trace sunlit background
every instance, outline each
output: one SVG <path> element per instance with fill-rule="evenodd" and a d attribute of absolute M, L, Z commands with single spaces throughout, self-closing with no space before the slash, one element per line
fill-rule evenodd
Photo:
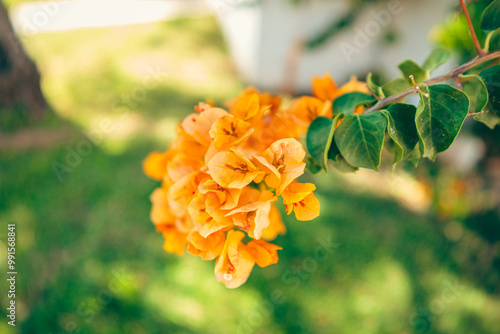
<path fill-rule="evenodd" d="M 361 171 L 354 174 L 329 173 L 302 177 L 317 184 L 322 215 L 312 222 L 298 222 L 280 206 L 288 232 L 275 241 L 283 247 L 278 264 L 254 269 L 246 285 L 230 291 L 214 279 L 213 264 L 187 254 L 181 257 L 165 253 L 162 238 L 149 219 L 149 195 L 158 184 L 142 175 L 141 160 L 152 150 L 164 150 L 175 134 L 176 124 L 199 102 L 211 98 L 220 104 L 248 85 L 290 96 L 310 93 L 310 77 L 328 72 L 341 84 L 355 74 L 362 80 L 371 70 L 381 82 L 397 76 L 397 63 L 407 57 L 421 62 L 435 45 L 452 50 L 455 63 L 473 57 L 474 48 L 462 15 L 457 15 L 458 1 L 401 0 L 397 10 L 389 11 L 391 1 L 381 0 L 288 0 L 138 1 L 112 0 L 37 1 L 3 0 L 21 44 L 40 72 L 42 91 L 48 106 L 41 116 L 22 103 L 0 106 L 0 232 L 1 310 L 0 333 L 349 333 L 500 333 L 500 132 L 468 121 L 450 152 L 439 157 L 436 163 L 423 162 L 414 170 L 407 167 L 392 171 L 390 155 L 384 153 L 382 172 Z M 15 329 L 6 323 L 7 223 L 17 223 L 17 320 Z M 476 1 L 470 11 L 475 23 L 489 1 Z M 360 52 L 346 53 L 346 43 L 352 47 Z M 360 35 L 369 34 L 366 44 Z"/>

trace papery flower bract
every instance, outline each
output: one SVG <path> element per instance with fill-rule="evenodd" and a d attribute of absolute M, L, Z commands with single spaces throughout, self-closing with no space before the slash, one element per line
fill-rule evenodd
<path fill-rule="evenodd" d="M 335 82 L 327 72 L 323 77 L 319 77 L 315 76 L 312 81 L 313 93 L 318 99 L 325 101 L 331 101 L 335 100 L 339 96 L 351 92 L 357 92 L 370 93 L 364 82 L 358 82 L 356 76 L 351 76 L 350 81 L 338 88 Z"/>
<path fill-rule="evenodd" d="M 216 183 L 214 180 L 208 179 L 204 183 L 200 184 L 199 189 L 200 193 L 207 194 L 208 207 L 219 207 L 223 210 L 229 210 L 235 208 L 238 204 L 239 198 L 243 189 L 233 188 L 225 188 Z"/>
<path fill-rule="evenodd" d="M 358 92 L 365 93 L 369 94 L 370 92 L 365 82 L 358 81 L 356 76 L 351 76 L 349 81 L 340 87 L 338 91 L 338 96 L 351 92 Z"/>
<path fill-rule="evenodd" d="M 202 166 L 204 165 L 202 161 L 193 157 L 193 156 L 182 153 L 176 153 L 167 163 L 167 173 L 170 179 L 175 182 L 192 173 L 199 171 Z"/>
<path fill-rule="evenodd" d="M 178 135 L 173 141 L 171 145 L 171 150 L 174 150 L 178 152 L 189 152 L 189 154 L 193 159 L 196 158 L 201 160 L 206 153 L 207 147 L 197 141 L 190 135 L 186 132 L 182 126 L 179 126 L 177 130 Z"/>
<path fill-rule="evenodd" d="M 268 186 L 276 189 L 276 195 L 280 195 L 289 184 L 298 177 L 303 174 L 305 167 L 303 160 L 305 156 L 305 152 L 301 144 L 296 140 L 292 138 L 277 140 L 265 151 L 259 156 L 255 156 L 255 159 L 262 164 L 268 175 L 265 177 L 265 181 Z"/>
<path fill-rule="evenodd" d="M 210 130 L 210 136 L 212 139 L 212 144 L 216 149 L 229 148 L 233 146 L 237 145 L 247 138 L 253 131 L 251 124 L 236 118 L 230 115 L 227 115 L 220 118 L 214 122 Z"/>
<path fill-rule="evenodd" d="M 278 235 L 286 233 L 286 227 L 281 219 L 281 215 L 279 211 L 274 204 L 271 204 L 271 207 L 269 215 L 270 224 L 264 231 L 263 236 L 262 234 L 262 239 L 269 240 L 274 240 Z"/>
<path fill-rule="evenodd" d="M 162 225 L 173 225 L 175 222 L 176 216 L 173 214 L 167 198 L 167 194 L 168 190 L 162 187 L 154 190 L 150 197 L 152 204 L 152 208 L 150 214 L 150 219 L 158 229 Z"/>
<path fill-rule="evenodd" d="M 219 220 L 212 218 L 208 220 L 208 221 L 201 225 L 199 232 L 203 237 L 207 237 L 214 233 L 218 231 L 224 231 L 228 230 L 233 227 L 233 224 L 231 220 L 227 219 L 221 219 Z"/>
<path fill-rule="evenodd" d="M 182 255 L 183 254 L 187 244 L 186 238 L 187 234 L 179 232 L 175 227 L 169 227 L 161 230 L 161 232 L 165 240 L 163 246 L 166 252 L 170 253 L 174 253 L 178 255 Z"/>
<path fill-rule="evenodd" d="M 252 256 L 257 264 L 261 267 L 265 267 L 278 262 L 278 257 L 277 250 L 282 250 L 282 247 L 272 244 L 262 240 L 253 240 L 247 243 L 247 247 L 249 252 Z"/>
<path fill-rule="evenodd" d="M 234 230 L 228 230 L 226 240 L 222 253 L 217 259 L 214 272 L 217 280 L 220 282 L 224 283 L 227 288 L 237 288 L 246 282 L 253 268 L 255 261 L 245 245 L 241 241 L 245 236 L 243 232 Z"/>
<path fill-rule="evenodd" d="M 259 96 L 255 93 L 249 93 L 242 96 L 238 99 L 234 108 L 231 112 L 234 116 L 242 120 L 248 120 L 258 114 L 260 109 Z"/>
<path fill-rule="evenodd" d="M 304 126 L 308 127 L 311 122 L 318 116 L 322 116 L 331 118 L 332 116 L 331 103 L 326 102 L 314 97 L 307 96 L 303 96 L 295 100 L 292 104 L 291 109 L 293 113 L 296 117 Z"/>
<path fill-rule="evenodd" d="M 168 161 L 172 155 L 169 151 L 162 153 L 156 151 L 149 154 L 143 161 L 143 168 L 144 172 L 147 176 L 152 178 L 156 180 L 162 180 L 165 174 L 166 174 L 167 166 Z"/>
<path fill-rule="evenodd" d="M 223 187 L 230 188 L 236 188 L 241 189 L 253 181 L 260 182 L 265 173 L 257 168 L 251 161 L 246 158 L 244 154 L 237 150 L 232 149 L 229 151 L 223 151 L 216 154 L 212 158 L 208 163 L 208 169 L 211 176 L 217 183 Z"/>
<path fill-rule="evenodd" d="M 312 86 L 313 94 L 321 100 L 325 101 L 327 100 L 332 101 L 337 95 L 338 88 L 335 82 L 328 73 L 321 77 L 313 76 Z"/>
<path fill-rule="evenodd" d="M 197 231 L 192 230 L 188 235 L 186 239 L 188 243 L 187 246 L 187 252 L 191 254 L 196 256 L 200 256 L 204 260 L 212 260 L 219 256 L 224 248 L 225 240 L 225 233 L 221 231 L 212 234 L 205 238 Z"/>
<path fill-rule="evenodd" d="M 287 214 L 290 214 L 293 210 L 295 213 L 295 217 L 299 220 L 311 220 L 319 216 L 319 209 L 320 207 L 319 202 L 314 195 L 313 192 L 316 188 L 315 184 L 307 183 L 302 183 L 294 182 L 288 186 L 282 194 L 283 200 L 286 207 Z"/>
<path fill-rule="evenodd" d="M 203 173 L 197 172 L 193 172 L 183 177 L 172 185 L 169 190 L 168 195 L 168 200 L 174 214 L 179 217 L 186 215 L 188 206 L 195 194 L 197 190 L 200 179 L 204 176 Z"/>
<path fill-rule="evenodd" d="M 218 108 L 211 108 L 199 113 L 194 113 L 187 116 L 182 123 L 182 126 L 186 133 L 193 137 L 196 141 L 208 147 L 211 142 L 211 140 L 209 132 L 214 122 L 218 119 L 228 114 L 225 110 Z"/>
<path fill-rule="evenodd" d="M 238 207 L 227 214 L 226 217 L 231 218 L 234 225 L 239 228 L 247 232 L 249 236 L 255 239 L 260 239 L 262 236 L 264 231 L 270 224 L 270 217 L 271 203 L 277 200 L 273 193 L 267 190 L 260 191 L 252 188 L 247 188 L 245 192 L 241 195 L 241 200 Z"/>

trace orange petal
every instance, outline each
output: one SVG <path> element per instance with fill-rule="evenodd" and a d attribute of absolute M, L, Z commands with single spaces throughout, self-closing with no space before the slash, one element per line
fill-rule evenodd
<path fill-rule="evenodd" d="M 339 91 L 338 92 L 338 96 L 351 92 L 355 92 L 370 93 L 370 92 L 365 82 L 359 81 L 358 81 L 356 76 L 351 76 L 349 81 L 340 87 Z"/>
<path fill-rule="evenodd" d="M 188 246 L 187 251 L 191 254 L 198 256 L 199 255 L 204 260 L 211 260 L 215 258 L 220 255 L 223 249 L 225 241 L 225 233 L 221 231 L 212 234 L 205 238 L 197 231 L 192 231 L 187 235 Z"/>
<path fill-rule="evenodd" d="M 240 242 L 244 237 L 244 233 L 240 231 L 231 230 L 228 231 L 226 241 L 222 252 L 218 259 L 217 259 L 214 271 L 216 278 L 219 282 L 224 283 L 227 288 L 237 288 L 246 282 L 253 268 L 255 261 L 245 245 Z"/>
<path fill-rule="evenodd" d="M 280 212 L 279 211 L 276 207 L 275 205 L 271 204 L 271 209 L 269 215 L 270 224 L 269 225 L 265 230 L 262 236 L 262 239 L 268 240 L 272 240 L 276 238 L 279 234 L 283 234 L 286 232 L 286 228 L 281 218 Z"/>
<path fill-rule="evenodd" d="M 236 117 L 243 120 L 247 120 L 253 117 L 258 113 L 260 108 L 259 103 L 259 96 L 255 93 L 249 93 L 251 94 L 246 94 L 240 97 L 231 113 Z"/>
<path fill-rule="evenodd" d="M 192 156 L 181 153 L 177 153 L 167 164 L 167 169 L 168 175 L 171 180 L 175 182 L 179 180 L 183 177 L 193 172 L 197 171 L 204 165 L 202 160 L 194 158 Z"/>
<path fill-rule="evenodd" d="M 292 138 L 285 138 L 273 142 L 267 150 L 263 152 L 261 156 L 265 158 L 265 159 L 279 170 L 279 166 L 284 165 L 291 165 L 300 162 L 302 162 L 306 154 L 304 149 L 302 145 L 296 139 Z"/>
<path fill-rule="evenodd" d="M 216 221 L 215 219 L 211 219 L 205 223 L 201 226 L 199 231 L 200 235 L 201 235 L 206 238 L 207 237 L 213 233 L 220 231 L 225 230 L 232 227 L 232 223 L 229 221 Z"/>
<path fill-rule="evenodd" d="M 253 131 L 251 124 L 236 118 L 231 115 L 226 115 L 214 122 L 210 130 L 210 137 L 212 138 L 214 147 L 218 149 L 227 148 L 234 146 L 239 144 L 247 138 Z"/>
<path fill-rule="evenodd" d="M 325 74 L 325 76 L 321 77 L 314 76 L 312 84 L 313 94 L 321 100 L 325 101 L 327 100 L 332 101 L 337 95 L 337 86 L 336 84 L 329 74 Z"/>
<path fill-rule="evenodd" d="M 281 195 L 283 198 L 285 204 L 290 204 L 297 203 L 301 201 L 308 195 L 313 192 L 316 188 L 315 184 L 309 183 L 302 183 L 294 182 L 287 187 Z"/>
<path fill-rule="evenodd" d="M 186 238 L 186 234 L 179 232 L 176 228 L 172 228 L 162 232 L 164 239 L 165 239 L 164 244 L 164 250 L 170 253 L 174 253 L 178 255 L 182 255 L 185 249 L 187 243 Z"/>
<path fill-rule="evenodd" d="M 304 96 L 299 98 L 293 102 L 291 108 L 294 115 L 301 121 L 305 123 L 304 125 L 307 125 L 318 116 L 328 116 L 324 115 L 328 110 L 324 110 L 325 102 L 317 98 L 308 96 Z M 329 107 L 330 111 L 330 117 L 331 115 L 331 110 Z"/>
<path fill-rule="evenodd" d="M 193 137 L 196 141 L 208 147 L 210 144 L 211 140 L 209 132 L 214 122 L 218 119 L 228 114 L 225 110 L 218 108 L 211 108 L 199 113 L 193 113 L 186 117 L 182 123 L 182 127 L 186 133 Z"/>
<path fill-rule="evenodd" d="M 286 187 L 304 173 L 305 168 L 306 164 L 302 162 L 287 167 L 281 174 L 281 179 L 280 184 L 276 189 L 276 195 L 280 195 Z"/>
<path fill-rule="evenodd" d="M 143 161 L 143 170 L 146 175 L 151 178 L 158 180 L 162 180 L 166 173 L 167 169 L 167 163 L 170 157 L 171 157 L 171 153 L 167 152 L 161 153 L 156 151 L 149 154 Z"/>
<path fill-rule="evenodd" d="M 261 267 L 265 267 L 278 262 L 278 257 L 277 250 L 281 250 L 282 247 L 272 244 L 262 240 L 252 240 L 247 244 L 248 250 L 255 260 L 256 263 Z"/>
<path fill-rule="evenodd" d="M 201 224 L 206 222 L 207 220 L 211 218 L 211 216 L 206 211 L 206 204 L 205 206 L 206 197 L 204 194 L 197 192 L 196 194 L 189 204 L 188 209 L 189 214 L 192 219 L 196 222 Z"/>
<path fill-rule="evenodd" d="M 209 161 L 208 166 L 209 173 L 216 182 L 223 187 L 228 188 L 234 188 L 241 189 L 256 179 L 264 174 L 264 172 L 260 170 L 240 152 L 236 150 L 232 150 L 230 151 L 223 151 L 218 153 Z"/>
<path fill-rule="evenodd" d="M 296 220 L 305 221 L 311 220 L 319 216 L 320 206 L 319 202 L 312 192 L 301 201 L 293 204 L 293 208 L 295 213 Z"/>
<path fill-rule="evenodd" d="M 171 149 L 175 150 L 178 152 L 189 152 L 189 156 L 195 159 L 202 159 L 205 154 L 207 149 L 205 145 L 202 144 L 195 140 L 192 136 L 187 133 L 181 125 L 177 129 L 177 137 L 173 140 L 171 145 Z"/>
<path fill-rule="evenodd" d="M 176 218 L 173 213 L 167 199 L 167 190 L 163 188 L 156 188 L 151 195 L 150 198 L 152 205 L 150 216 L 151 221 L 157 226 L 162 225 L 170 225 L 174 224 Z"/>
<path fill-rule="evenodd" d="M 198 187 L 198 177 L 200 173 L 195 172 L 185 176 L 173 184 L 170 188 L 167 195 L 169 203 L 172 208 L 173 213 L 177 216 L 181 217 L 187 214 L 188 207 L 196 192 Z"/>

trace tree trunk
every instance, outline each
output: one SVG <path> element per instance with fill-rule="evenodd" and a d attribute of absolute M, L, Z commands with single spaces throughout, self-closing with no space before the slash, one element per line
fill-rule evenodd
<path fill-rule="evenodd" d="M 0 0 L 0 106 L 7 106 L 22 105 L 28 109 L 36 117 L 41 116 L 46 106 L 46 102 L 41 91 L 40 84 L 40 76 L 35 64 L 28 57 L 24 51 L 20 42 L 14 32 L 8 16 L 7 10 Z"/>

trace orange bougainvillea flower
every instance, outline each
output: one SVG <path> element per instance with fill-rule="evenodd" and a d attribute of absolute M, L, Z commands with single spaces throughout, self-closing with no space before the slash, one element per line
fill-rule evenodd
<path fill-rule="evenodd" d="M 335 82 L 328 73 L 321 77 L 313 77 L 312 85 L 313 89 L 313 94 L 319 99 L 325 101 L 332 101 L 339 96 L 351 92 L 355 92 L 370 93 L 365 83 L 357 80 L 356 76 L 352 76 L 349 82 L 338 88 Z"/>
<path fill-rule="evenodd" d="M 170 179 L 175 182 L 181 179 L 185 176 L 194 172 L 198 172 L 203 165 L 203 161 L 202 161 L 191 156 L 183 153 L 177 153 L 168 161 L 167 166 L 167 173 Z"/>
<path fill-rule="evenodd" d="M 171 145 L 171 150 L 175 150 L 177 152 L 183 152 L 184 154 L 189 153 L 190 157 L 199 159 L 201 160 L 206 153 L 207 147 L 197 141 L 185 131 L 183 127 L 179 126 L 177 130 L 178 135 L 174 140 Z"/>
<path fill-rule="evenodd" d="M 182 126 L 186 133 L 193 137 L 196 141 L 208 147 L 211 142 L 211 140 L 209 132 L 214 122 L 228 113 L 224 110 L 219 108 L 211 108 L 199 113 L 194 113 L 190 115 L 182 122 Z"/>
<path fill-rule="evenodd" d="M 259 169 L 241 152 L 237 150 L 232 149 L 229 151 L 223 151 L 218 153 L 209 161 L 208 166 L 209 173 L 216 182 L 223 187 L 228 188 L 235 188 L 240 189 L 246 186 L 253 181 L 260 182 L 265 173 Z"/>
<path fill-rule="evenodd" d="M 257 264 L 261 267 L 265 267 L 278 262 L 278 257 L 277 250 L 282 250 L 282 247 L 272 244 L 262 240 L 253 240 L 247 243 L 247 247 L 249 252 L 252 256 Z"/>
<path fill-rule="evenodd" d="M 158 229 L 160 229 L 160 226 L 169 225 L 174 225 L 176 217 L 172 212 L 172 210 L 168 202 L 167 194 L 168 190 L 162 187 L 154 190 L 150 197 L 152 204 L 152 208 L 150 214 L 151 221 L 153 222 Z"/>
<path fill-rule="evenodd" d="M 315 118 L 319 116 L 323 116 L 331 118 L 332 116 L 331 104 L 314 97 L 307 96 L 303 96 L 295 100 L 292 104 L 291 108 L 294 114 L 299 121 L 307 127 Z"/>
<path fill-rule="evenodd" d="M 299 220 L 303 221 L 307 220 L 311 220 L 319 216 L 319 211 L 320 207 L 319 202 L 314 195 L 313 192 L 316 188 L 315 184 L 307 183 L 302 183 L 294 182 L 286 188 L 282 195 L 284 203 L 286 207 L 287 214 L 290 214 L 293 210 L 295 213 L 295 217 Z"/>
<path fill-rule="evenodd" d="M 349 81 L 340 87 L 338 91 L 338 96 L 351 92 L 359 92 L 369 94 L 370 92 L 365 82 L 358 81 L 356 76 L 351 76 Z"/>
<path fill-rule="evenodd" d="M 280 195 L 283 199 L 287 213 L 295 212 L 297 220 L 311 220 L 319 215 L 319 203 L 313 193 L 315 186 L 309 183 L 303 184 L 295 181 L 304 171 L 305 151 L 298 139 L 303 137 L 311 121 L 320 116 L 331 117 L 331 105 L 333 100 L 344 92 L 363 89 L 362 84 L 354 79 L 339 89 L 331 78 L 327 75 L 312 82 L 315 97 L 303 97 L 293 101 L 289 106 L 283 105 L 280 97 L 261 92 L 254 88 L 247 89 L 228 104 L 228 111 L 215 107 L 213 103 L 200 103 L 195 107 L 196 111 L 185 118 L 177 130 L 177 135 L 166 152 L 152 152 L 143 162 L 144 173 L 153 179 L 162 181 L 162 185 L 151 193 L 151 219 L 156 229 L 164 238 L 164 250 L 180 255 L 186 251 L 205 260 L 215 259 L 215 278 L 229 288 L 236 288 L 247 280 L 256 262 L 261 268 L 278 262 L 278 251 L 281 247 L 268 242 L 287 231 L 275 203 Z"/>
<path fill-rule="evenodd" d="M 286 233 L 286 227 L 282 221 L 280 212 L 274 204 L 271 204 L 271 207 L 269 215 L 270 224 L 264 231 L 263 236 L 262 234 L 262 239 L 269 240 L 274 240 L 278 235 Z"/>
<path fill-rule="evenodd" d="M 199 232 L 203 237 L 207 237 L 214 233 L 218 231 L 226 231 L 234 227 L 232 222 L 228 219 L 216 219 L 212 218 L 208 220 L 208 221 L 201 225 Z"/>
<path fill-rule="evenodd" d="M 150 177 L 156 180 L 162 180 L 166 173 L 168 160 L 170 159 L 172 154 L 168 152 L 161 153 L 156 151 L 149 154 L 143 161 L 143 169 L 145 174 Z"/>
<path fill-rule="evenodd" d="M 224 246 L 225 240 L 225 233 L 221 231 L 212 234 L 205 238 L 197 231 L 193 230 L 188 234 L 186 239 L 188 243 L 187 246 L 187 252 L 191 254 L 196 256 L 200 256 L 204 260 L 212 260 L 221 254 Z"/>
<path fill-rule="evenodd" d="M 213 180 L 210 179 L 199 185 L 199 193 L 207 195 L 207 207 L 217 207 L 223 210 L 229 210 L 235 208 L 238 204 L 238 203 L 242 189 L 228 188 L 224 188 L 218 184 Z"/>
<path fill-rule="evenodd" d="M 226 214 L 227 217 L 231 218 L 235 226 L 247 232 L 249 236 L 255 239 L 260 239 L 266 229 L 270 224 L 270 217 L 271 203 L 277 200 L 273 193 L 267 190 L 261 191 L 251 188 L 247 188 L 245 192 L 241 195 L 241 200 L 237 208 Z"/>
<path fill-rule="evenodd" d="M 265 181 L 268 186 L 276 189 L 276 195 L 280 195 L 289 184 L 298 177 L 303 174 L 305 167 L 303 160 L 305 156 L 305 152 L 301 144 L 296 140 L 292 138 L 277 140 L 265 151 L 259 156 L 255 156 L 256 160 L 261 163 L 267 174 Z"/>
<path fill-rule="evenodd" d="M 183 254 L 187 244 L 186 236 L 188 235 L 179 231 L 174 227 L 169 227 L 161 230 L 164 240 L 164 244 L 163 246 L 166 252 L 170 253 L 174 253 L 178 255 L 182 255 Z"/>
<path fill-rule="evenodd" d="M 215 269 L 215 276 L 218 281 L 224 283 L 227 288 L 237 288 L 246 282 L 253 268 L 255 261 L 245 245 L 241 241 L 245 235 L 242 231 L 228 230 L 225 244 L 221 254 L 216 262 Z"/>
<path fill-rule="evenodd" d="M 169 189 L 168 194 L 168 200 L 173 212 L 175 216 L 181 217 L 186 215 L 188 206 L 191 201 L 197 190 L 200 178 L 203 177 L 203 174 L 199 172 L 194 172 L 185 176 L 178 181 L 173 184 Z"/>
<path fill-rule="evenodd" d="M 256 93 L 250 92 L 248 94 L 244 94 L 238 99 L 234 108 L 231 112 L 234 116 L 242 120 L 248 120 L 255 116 L 259 113 L 260 109 L 259 97 Z"/>
<path fill-rule="evenodd" d="M 323 77 L 314 76 L 313 79 L 312 86 L 313 94 L 319 99 L 325 101 L 327 100 L 332 101 L 337 95 L 338 88 L 335 82 L 327 72 Z"/>
<path fill-rule="evenodd" d="M 230 115 L 227 115 L 220 118 L 215 122 L 213 124 L 210 131 L 210 136 L 212 140 L 212 145 L 217 149 L 229 148 L 235 146 L 239 144 L 244 140 L 254 131 L 250 123 L 241 120 L 234 117 Z"/>

